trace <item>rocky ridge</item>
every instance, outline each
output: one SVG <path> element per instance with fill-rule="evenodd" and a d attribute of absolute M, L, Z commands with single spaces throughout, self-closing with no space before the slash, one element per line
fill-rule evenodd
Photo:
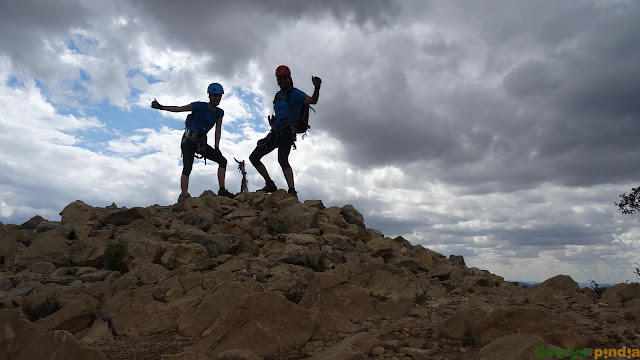
<path fill-rule="evenodd" d="M 363 217 L 353 206 L 325 207 L 319 199 L 301 202 L 280 190 L 274 194 L 244 193 L 231 200 L 208 191 L 170 206 L 96 208 L 77 200 L 61 210 L 61 221 L 49 221 L 37 216 L 20 225 L 0 225 L 0 335 L 0 359 L 163 359 L 170 360 L 263 359 L 537 359 L 536 349 L 580 349 L 636 347 L 640 344 L 640 284 L 618 284 L 599 294 L 580 286 L 569 277 L 561 274 L 535 287 L 526 289 L 479 268 L 467 267 L 460 255 L 447 257 L 399 237 L 391 238 L 365 226 Z"/>

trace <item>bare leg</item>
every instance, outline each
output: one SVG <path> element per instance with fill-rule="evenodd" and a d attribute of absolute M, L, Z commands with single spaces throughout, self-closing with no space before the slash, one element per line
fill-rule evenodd
<path fill-rule="evenodd" d="M 219 167 L 217 173 L 219 185 L 220 188 L 225 188 L 225 182 L 226 168 Z"/>
<path fill-rule="evenodd" d="M 256 168 L 260 175 L 264 178 L 267 183 L 271 183 L 272 181 L 265 166 L 262 164 L 258 165 L 260 166 L 256 166 Z"/>
<path fill-rule="evenodd" d="M 183 174 L 182 173 L 181 180 L 181 189 L 182 193 L 187 193 L 188 191 L 189 181 L 189 177 Z"/>
<path fill-rule="evenodd" d="M 286 168 L 288 169 L 283 169 L 283 172 L 289 189 L 293 189 L 295 188 L 294 183 L 294 177 L 293 173 L 292 168 Z"/>

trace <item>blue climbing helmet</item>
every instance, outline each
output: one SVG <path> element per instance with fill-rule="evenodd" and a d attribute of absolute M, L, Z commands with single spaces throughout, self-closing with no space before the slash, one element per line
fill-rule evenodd
<path fill-rule="evenodd" d="M 207 92 L 210 94 L 224 94 L 224 91 L 222 86 L 218 83 L 211 83 L 208 87 Z"/>

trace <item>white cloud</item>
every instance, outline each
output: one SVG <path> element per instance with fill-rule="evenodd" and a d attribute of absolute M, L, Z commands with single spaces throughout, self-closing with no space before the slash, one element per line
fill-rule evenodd
<path fill-rule="evenodd" d="M 153 98 L 165 105 L 184 105 L 198 100 L 206 101 L 206 86 L 213 81 L 224 85 L 226 92 L 220 105 L 226 112 L 220 149 L 229 161 L 226 186 L 239 192 L 240 178 L 233 157 L 246 162 L 258 139 L 267 134 L 266 120 L 277 85 L 273 76 L 276 65 L 290 65 L 296 87 L 311 93 L 311 74 L 323 77 L 323 85 L 309 135 L 290 156 L 300 199 L 321 198 L 327 206 L 353 203 L 365 216 L 365 223 L 392 236 L 400 235 L 438 251 L 466 255 L 468 265 L 486 268 L 509 279 L 538 280 L 565 272 L 580 280 L 630 267 L 638 256 L 638 219 L 617 214 L 613 201 L 634 185 L 637 169 L 625 166 L 638 158 L 633 139 L 637 126 L 637 48 L 626 34 L 635 34 L 637 6 L 632 2 L 601 5 L 568 1 L 551 6 L 519 1 L 466 6 L 463 12 L 456 3 L 402 2 L 401 7 L 355 3 L 322 11 L 306 3 L 279 9 L 274 23 L 262 14 L 263 3 L 216 5 L 217 13 L 191 15 L 200 20 L 187 23 L 168 8 L 126 2 L 78 5 L 78 15 L 69 16 L 67 3 L 45 8 L 46 16 L 31 10 L 29 19 L 6 18 L 0 25 L 23 22 L 25 31 L 0 37 L 0 108 L 0 217 L 19 220 L 37 214 L 54 218 L 67 203 L 79 199 L 94 205 L 144 206 L 173 203 L 179 193 L 181 124 L 187 114 L 149 110 Z M 80 116 L 98 105 L 149 114 L 161 120 L 136 127 L 100 114 L 94 117 Z M 217 189 L 216 165 L 197 160 L 191 176 L 190 193 L 197 195 L 206 189 Z M 279 186 L 286 186 L 275 152 L 262 159 Z M 262 187 L 263 181 L 248 162 L 249 190 Z M 219 31 L 241 21 L 242 33 Z M 599 24 L 597 34 L 590 22 Z"/>

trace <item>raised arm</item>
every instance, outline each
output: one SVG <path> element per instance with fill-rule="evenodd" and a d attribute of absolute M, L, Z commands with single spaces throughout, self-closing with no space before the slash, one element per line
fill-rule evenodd
<path fill-rule="evenodd" d="M 164 106 L 158 103 L 156 99 L 155 98 L 151 104 L 151 107 L 155 109 L 173 112 L 178 112 L 193 111 L 193 108 L 191 104 L 186 105 L 182 106 Z"/>
<path fill-rule="evenodd" d="M 317 104 L 319 97 L 319 90 L 322 82 L 320 78 L 318 77 L 312 76 L 312 81 L 314 85 L 314 91 L 312 96 L 311 97 L 307 96 L 304 101 L 305 104 Z"/>

